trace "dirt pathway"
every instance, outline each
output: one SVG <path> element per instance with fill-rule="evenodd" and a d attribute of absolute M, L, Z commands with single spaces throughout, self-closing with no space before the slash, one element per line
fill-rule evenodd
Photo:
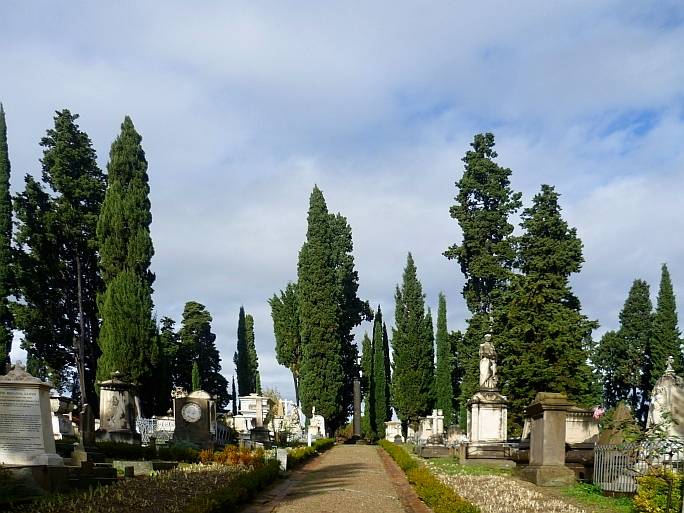
<path fill-rule="evenodd" d="M 258 501 L 245 509 L 242 513 L 346 513 L 363 512 L 384 513 L 425 513 L 429 511 L 417 498 L 400 470 L 379 447 L 362 445 L 344 445 L 334 447 L 295 473 L 285 481 L 266 491 Z"/>

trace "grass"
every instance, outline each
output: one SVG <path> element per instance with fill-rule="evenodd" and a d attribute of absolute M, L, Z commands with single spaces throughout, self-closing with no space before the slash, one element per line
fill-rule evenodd
<path fill-rule="evenodd" d="M 461 465 L 455 458 L 436 458 L 430 460 L 430 465 L 434 467 L 441 472 L 448 475 L 490 475 L 509 476 L 513 475 L 513 469 L 481 464 L 475 464 Z"/>
<path fill-rule="evenodd" d="M 595 508 L 600 508 L 593 510 L 599 513 L 631 513 L 633 509 L 632 499 L 628 497 L 608 497 L 603 495 L 599 487 L 593 484 L 579 483 L 561 491 L 561 495 L 574 499 L 579 503 L 585 506 L 589 506 Z"/>

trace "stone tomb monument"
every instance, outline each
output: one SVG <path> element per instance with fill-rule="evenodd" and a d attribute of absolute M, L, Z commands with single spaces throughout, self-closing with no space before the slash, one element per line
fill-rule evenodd
<path fill-rule="evenodd" d="M 315 405 L 312 408 L 312 415 L 309 423 L 308 430 L 308 434 L 312 439 L 323 438 L 326 436 L 325 423 L 324 417 L 315 413 Z"/>
<path fill-rule="evenodd" d="M 487 334 L 484 341 L 480 346 L 479 354 L 480 358 L 479 371 L 480 369 L 479 390 L 468 402 L 467 429 L 467 436 L 472 445 L 485 442 L 505 442 L 507 438 L 507 398 L 499 393 L 497 386 L 498 382 L 495 349 L 491 341 L 491 334 Z"/>
<path fill-rule="evenodd" d="M 51 405 L 51 410 L 53 414 L 52 419 L 53 435 L 56 440 L 60 440 L 65 438 L 75 438 L 75 433 L 73 425 L 71 413 L 73 409 L 73 404 L 71 398 L 61 397 L 51 397 L 50 401 Z"/>
<path fill-rule="evenodd" d="M 215 430 L 216 416 L 216 409 L 215 402 L 211 395 L 204 391 L 199 390 L 188 394 L 181 389 L 173 392 L 173 404 L 175 423 L 173 441 L 190 442 L 205 448 L 211 447 L 213 440 L 212 434 Z"/>
<path fill-rule="evenodd" d="M 50 385 L 27 373 L 21 362 L 17 362 L 6 375 L 0 377 L 0 465 L 12 466 L 16 465 L 25 466 L 63 466 L 63 460 L 56 452 L 52 424 L 52 415 L 50 401 Z"/>
<path fill-rule="evenodd" d="M 669 437 L 675 438 L 684 439 L 684 380 L 680 377 L 676 375 L 672 366 L 674 360 L 671 355 L 667 360 L 667 367 L 663 376 L 659 378 L 654 387 L 651 396 L 651 402 L 647 422 L 647 427 L 657 424 L 663 424 L 666 428 Z"/>
<path fill-rule="evenodd" d="M 522 472 L 522 478 L 541 486 L 561 486 L 572 485 L 575 480 L 575 473 L 565 465 L 566 413 L 573 405 L 564 394 L 541 392 L 536 395 L 534 402 L 526 409 L 526 413 L 531 419 L 531 432 L 529 464 Z"/>
<path fill-rule="evenodd" d="M 135 444 L 141 443 L 141 436 L 135 429 L 137 416 L 136 405 L 135 388 L 132 384 L 122 381 L 120 372 L 113 372 L 109 381 L 100 382 L 100 425 L 96 433 L 96 439 Z"/>

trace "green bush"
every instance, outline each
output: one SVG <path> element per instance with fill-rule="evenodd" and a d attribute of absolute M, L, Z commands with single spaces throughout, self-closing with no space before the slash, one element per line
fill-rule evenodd
<path fill-rule="evenodd" d="M 436 513 L 479 513 L 480 509 L 459 496 L 452 488 L 446 485 L 430 473 L 428 469 L 422 466 L 399 446 L 386 440 L 380 440 L 379 444 L 394 460 L 407 475 L 409 482 L 413 485 L 418 496 Z"/>
<path fill-rule="evenodd" d="M 323 439 L 319 439 L 313 442 L 311 447 L 305 446 L 294 448 L 288 452 L 287 469 L 293 469 L 299 466 L 312 457 L 329 449 L 334 445 L 334 440 L 330 438 Z"/>
<path fill-rule="evenodd" d="M 321 453 L 330 448 L 334 445 L 335 441 L 333 438 L 321 438 L 323 439 L 318 439 L 313 442 L 312 446 L 317 452 Z"/>
<path fill-rule="evenodd" d="M 145 447 L 141 445 L 107 441 L 96 442 L 97 450 L 105 455 L 105 457 L 111 459 L 134 460 L 152 460 L 157 459 L 190 463 L 195 463 L 199 462 L 199 451 L 191 446 L 184 444 L 176 444 L 166 447 L 158 447 L 158 453 L 155 452 L 155 448 L 150 446 Z"/>
<path fill-rule="evenodd" d="M 666 513 L 667 500 L 669 483 L 672 483 L 672 499 L 670 511 L 672 513 L 681 511 L 681 497 L 682 477 L 679 475 L 667 470 L 656 470 L 650 474 L 637 479 L 638 489 L 633 501 L 635 513 Z"/>
<path fill-rule="evenodd" d="M 268 460 L 266 463 L 248 472 L 239 475 L 228 486 L 218 489 L 209 496 L 204 496 L 196 499 L 185 509 L 185 513 L 219 513 L 229 511 L 254 497 L 256 493 L 274 481 L 279 477 L 279 464 L 277 460 Z"/>

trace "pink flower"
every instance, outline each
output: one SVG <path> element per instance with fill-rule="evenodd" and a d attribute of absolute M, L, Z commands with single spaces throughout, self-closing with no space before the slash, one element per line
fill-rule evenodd
<path fill-rule="evenodd" d="M 594 409 L 593 416 L 593 418 L 597 420 L 605 413 L 605 409 L 600 406 L 596 406 Z"/>

